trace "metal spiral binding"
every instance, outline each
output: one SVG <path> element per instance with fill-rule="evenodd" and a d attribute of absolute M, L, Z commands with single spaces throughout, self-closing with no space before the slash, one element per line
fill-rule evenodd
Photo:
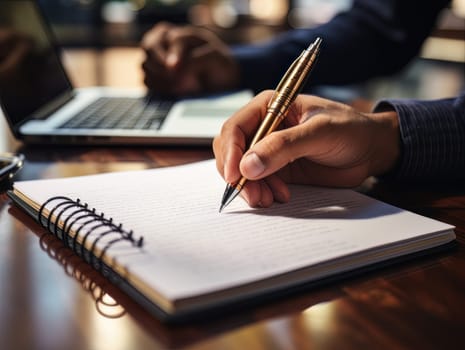
<path fill-rule="evenodd" d="M 105 275 L 102 263 L 102 259 L 107 250 L 114 244 L 121 241 L 128 241 L 135 247 L 143 247 L 143 237 L 135 238 L 132 230 L 128 231 L 122 228 L 122 224 L 115 224 L 112 218 L 106 218 L 103 212 L 98 215 L 95 208 L 90 209 L 87 203 L 80 202 L 80 199 L 75 200 L 62 196 L 57 196 L 49 199 L 42 204 L 38 213 L 38 222 L 51 233 L 61 240 L 79 256 Z M 99 256 L 95 253 L 97 244 L 101 239 L 110 234 L 118 234 L 115 238 L 106 243 Z M 100 233 L 93 239 L 90 250 L 85 248 L 87 242 L 91 234 L 96 232 L 97 229 Z M 44 211 L 47 206 L 55 202 L 47 217 Z M 78 245 L 77 238 L 84 229 L 86 232 L 82 237 L 82 242 Z M 62 221 L 62 225 L 57 224 Z"/>

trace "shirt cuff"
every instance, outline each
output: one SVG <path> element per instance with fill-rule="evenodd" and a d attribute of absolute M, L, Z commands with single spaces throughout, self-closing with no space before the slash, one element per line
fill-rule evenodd
<path fill-rule="evenodd" d="M 402 154 L 397 167 L 388 175 L 397 179 L 403 180 L 428 181 L 462 179 L 465 174 L 465 143 L 464 139 L 465 131 L 463 111 L 453 99 L 444 99 L 442 100 L 423 101 L 417 100 L 382 100 L 374 107 L 374 112 L 379 112 L 388 109 L 396 110 L 399 119 Z"/>

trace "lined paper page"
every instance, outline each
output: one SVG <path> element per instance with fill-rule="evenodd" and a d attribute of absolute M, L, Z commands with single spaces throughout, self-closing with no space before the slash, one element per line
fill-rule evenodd
<path fill-rule="evenodd" d="M 145 237 L 144 252 L 113 251 L 118 261 L 145 283 L 170 299 L 180 298 L 229 287 L 275 275 L 349 254 L 425 235 L 431 232 L 449 230 L 451 226 L 396 208 L 349 190 L 328 189 L 305 186 L 293 186 L 291 200 L 289 204 L 276 204 L 266 209 L 252 209 L 239 197 L 220 214 L 218 210 L 225 184 L 218 174 L 213 160 L 176 167 L 52 180 L 46 180 L 16 183 L 14 187 L 40 203 L 55 195 L 63 195 L 81 199 L 140 235 Z"/>

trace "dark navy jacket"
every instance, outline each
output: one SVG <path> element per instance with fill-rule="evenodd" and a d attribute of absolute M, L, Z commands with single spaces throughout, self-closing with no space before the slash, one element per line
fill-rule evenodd
<path fill-rule="evenodd" d="M 271 41 L 260 45 L 234 47 L 233 52 L 241 67 L 243 87 L 250 88 L 257 92 L 266 89 L 274 88 L 292 61 L 318 36 L 324 39 L 318 63 L 311 75 L 309 85 L 340 85 L 357 83 L 376 77 L 393 74 L 405 66 L 417 55 L 424 41 L 428 37 L 435 26 L 439 13 L 449 4 L 450 0 L 354 0 L 352 8 L 338 15 L 327 23 L 315 28 L 290 31 L 275 38 Z M 393 176 L 399 179 L 412 180 L 424 180 L 465 179 L 465 91 L 459 97 L 434 101 L 402 100 L 388 100 L 380 101 L 375 110 L 389 106 L 396 109 L 399 115 L 402 146 L 402 157 Z"/>

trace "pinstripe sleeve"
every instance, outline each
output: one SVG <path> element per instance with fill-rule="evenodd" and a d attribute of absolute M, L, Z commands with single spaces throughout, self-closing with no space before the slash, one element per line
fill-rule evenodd
<path fill-rule="evenodd" d="M 399 180 L 423 180 L 428 181 L 465 179 L 465 90 L 457 98 L 427 101 L 413 100 L 384 100 L 379 102 L 374 109 L 375 112 L 391 108 L 396 110 L 399 118 L 402 152 L 401 158 L 395 171 L 390 175 Z"/>

